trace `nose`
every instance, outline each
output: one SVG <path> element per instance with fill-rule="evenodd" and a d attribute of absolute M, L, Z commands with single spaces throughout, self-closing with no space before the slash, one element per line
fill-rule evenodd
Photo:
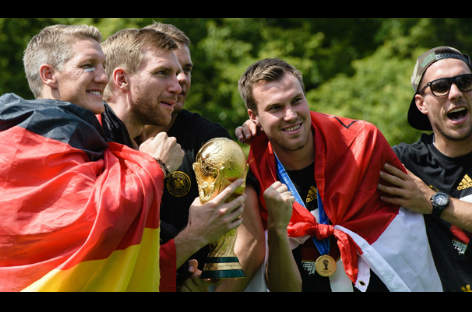
<path fill-rule="evenodd" d="M 182 72 L 184 71 L 180 72 L 177 76 L 177 79 L 179 83 L 181 86 L 187 83 L 188 82 L 188 78 L 186 74 L 186 73 Z"/>
<path fill-rule="evenodd" d="M 297 118 L 297 113 L 293 108 L 292 106 L 288 106 L 285 111 L 284 119 L 287 121 L 289 121 Z"/>
<path fill-rule="evenodd" d="M 98 82 L 106 84 L 108 83 L 108 76 L 107 76 L 104 68 L 102 65 L 98 65 L 95 71 L 95 81 Z"/>
<path fill-rule="evenodd" d="M 170 81 L 169 91 L 173 93 L 178 94 L 182 92 L 182 88 L 179 82 L 178 76 L 175 76 L 175 79 L 172 79 L 171 83 Z"/>
<path fill-rule="evenodd" d="M 454 98 L 462 97 L 463 94 L 461 90 L 459 89 L 455 83 L 452 83 L 450 88 L 448 96 L 449 96 L 449 99 L 456 99 Z"/>

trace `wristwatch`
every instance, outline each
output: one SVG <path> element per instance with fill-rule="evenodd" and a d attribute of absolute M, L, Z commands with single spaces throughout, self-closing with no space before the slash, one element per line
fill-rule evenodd
<path fill-rule="evenodd" d="M 445 193 L 441 192 L 437 192 L 430 198 L 432 205 L 433 209 L 432 210 L 432 215 L 438 218 L 439 218 L 444 209 L 449 205 L 449 196 Z"/>

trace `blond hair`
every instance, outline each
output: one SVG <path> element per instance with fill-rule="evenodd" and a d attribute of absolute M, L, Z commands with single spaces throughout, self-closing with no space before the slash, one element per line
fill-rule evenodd
<path fill-rule="evenodd" d="M 48 64 L 61 71 L 63 64 L 73 57 L 71 46 L 77 39 L 91 39 L 100 43 L 102 38 L 100 32 L 96 27 L 88 25 L 64 25 L 58 24 L 45 27 L 30 40 L 24 52 L 23 60 L 26 77 L 30 88 L 35 97 L 39 97 L 41 93 L 43 84 L 39 74 L 40 67 L 44 64 Z"/>
<path fill-rule="evenodd" d="M 104 92 L 104 100 L 106 101 L 111 97 L 112 76 L 114 69 L 118 67 L 122 67 L 130 74 L 135 73 L 143 58 L 143 51 L 147 48 L 154 48 L 168 50 L 173 50 L 177 48 L 177 45 L 171 37 L 161 32 L 150 29 L 145 29 L 127 28 L 119 31 L 107 38 L 102 44 L 102 48 L 106 58 L 106 65 L 105 70 L 109 80 Z"/>
<path fill-rule="evenodd" d="M 249 66 L 238 82 L 238 89 L 247 109 L 250 109 L 257 113 L 257 105 L 255 102 L 252 92 L 254 84 L 260 81 L 278 81 L 287 73 L 293 74 L 298 80 L 304 91 L 304 87 L 302 75 L 296 68 L 282 60 L 277 58 L 266 58 L 255 63 Z"/>
<path fill-rule="evenodd" d="M 181 30 L 175 26 L 171 24 L 167 24 L 159 22 L 154 21 L 153 23 L 149 25 L 144 27 L 143 29 L 153 29 L 164 33 L 171 37 L 176 43 L 190 47 L 191 42 L 187 35 Z"/>

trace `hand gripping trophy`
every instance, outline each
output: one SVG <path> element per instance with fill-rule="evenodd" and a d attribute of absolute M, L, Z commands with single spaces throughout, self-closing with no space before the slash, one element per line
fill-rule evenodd
<path fill-rule="evenodd" d="M 200 202 L 204 203 L 212 199 L 226 187 L 234 181 L 239 178 L 245 179 L 248 169 L 246 156 L 240 146 L 235 142 L 227 138 L 220 137 L 211 139 L 202 146 L 197 154 L 193 167 L 198 185 Z M 207 257 L 207 261 L 204 266 L 201 278 L 219 279 L 222 278 L 236 278 L 245 276 L 241 266 L 234 252 L 234 248 L 237 228 L 229 231 L 220 238 L 214 243 L 210 245 L 211 249 Z M 244 192 L 245 186 L 244 182 L 233 194 L 227 201 L 230 201 Z"/>

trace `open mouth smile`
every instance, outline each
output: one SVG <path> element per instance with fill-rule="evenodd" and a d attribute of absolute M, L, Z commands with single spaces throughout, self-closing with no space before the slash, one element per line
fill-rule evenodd
<path fill-rule="evenodd" d="M 447 118 L 453 121 L 457 121 L 456 122 L 460 121 L 464 119 L 468 113 L 468 109 L 464 107 L 457 107 L 459 108 L 455 108 L 447 112 Z"/>
<path fill-rule="evenodd" d="M 298 123 L 298 124 L 288 127 L 283 128 L 282 131 L 285 132 L 291 133 L 294 132 L 298 131 L 302 126 L 302 123 Z"/>
<path fill-rule="evenodd" d="M 95 96 L 102 97 L 102 91 L 98 90 L 88 90 L 87 93 Z"/>

